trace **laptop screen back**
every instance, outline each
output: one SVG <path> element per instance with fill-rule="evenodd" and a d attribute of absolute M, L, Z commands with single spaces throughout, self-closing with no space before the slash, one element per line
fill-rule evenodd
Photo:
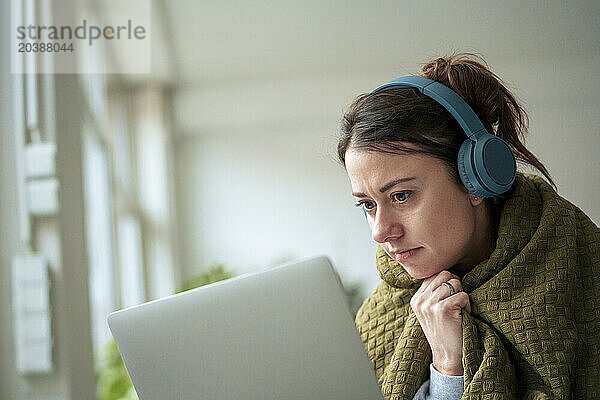
<path fill-rule="evenodd" d="M 110 328 L 141 400 L 166 399 L 362 399 L 383 399 L 374 372 L 349 312 L 339 279 L 327 258 L 319 257 L 250 275 L 242 276 L 113 313 L 108 318 Z"/>

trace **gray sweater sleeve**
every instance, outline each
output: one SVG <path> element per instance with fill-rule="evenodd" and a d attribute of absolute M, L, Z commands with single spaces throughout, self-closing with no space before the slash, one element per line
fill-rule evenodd
<path fill-rule="evenodd" d="M 413 400 L 457 400 L 461 398 L 464 390 L 464 380 L 463 376 L 449 376 L 439 373 L 430 363 L 430 379 L 423 383 L 413 398 Z"/>

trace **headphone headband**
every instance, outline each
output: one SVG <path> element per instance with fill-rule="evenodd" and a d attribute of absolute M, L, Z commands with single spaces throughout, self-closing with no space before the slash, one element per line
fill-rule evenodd
<path fill-rule="evenodd" d="M 489 133 L 471 107 L 456 92 L 444 85 L 431 79 L 418 76 L 407 76 L 395 79 L 372 90 L 371 94 L 390 87 L 403 87 L 416 88 L 423 94 L 433 99 L 450 112 L 460 125 L 468 138 L 460 146 L 457 158 L 458 171 L 462 182 L 468 190 L 476 196 L 492 197 L 508 191 L 513 183 L 516 176 L 516 161 L 512 151 L 506 142 L 499 137 Z"/>
<path fill-rule="evenodd" d="M 395 87 L 409 87 L 418 89 L 423 94 L 433 99 L 440 104 L 453 115 L 469 138 L 475 141 L 487 132 L 481 121 L 471 107 L 456 92 L 444 85 L 436 81 L 424 77 L 416 76 L 408 76 L 395 79 L 376 88 L 370 92 L 372 94 L 386 88 Z"/>

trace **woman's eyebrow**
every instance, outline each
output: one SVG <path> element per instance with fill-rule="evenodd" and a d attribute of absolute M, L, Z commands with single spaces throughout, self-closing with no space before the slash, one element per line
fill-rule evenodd
<path fill-rule="evenodd" d="M 378 190 L 382 193 L 386 192 L 386 191 L 400 183 L 406 182 L 409 181 L 414 180 L 417 178 L 415 177 L 405 177 L 407 178 L 402 178 L 394 180 L 386 184 Z M 355 197 L 366 197 L 366 194 L 362 193 L 353 192 L 352 195 Z"/>

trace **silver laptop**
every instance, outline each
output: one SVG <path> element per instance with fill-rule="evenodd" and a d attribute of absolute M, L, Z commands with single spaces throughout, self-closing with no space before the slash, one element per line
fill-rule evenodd
<path fill-rule="evenodd" d="M 338 276 L 326 257 L 317 257 L 254 274 L 245 275 L 112 313 L 108 318 L 108 323 L 140 400 L 152 400 L 303 399 L 383 400 L 371 363 L 366 354 L 347 304 Z"/>

